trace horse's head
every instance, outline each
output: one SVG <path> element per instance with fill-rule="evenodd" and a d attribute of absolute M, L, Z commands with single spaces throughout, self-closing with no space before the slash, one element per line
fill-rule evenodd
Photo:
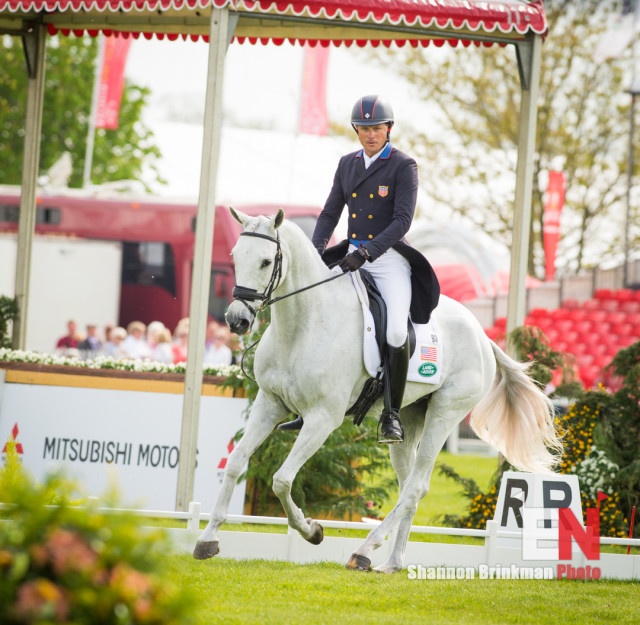
<path fill-rule="evenodd" d="M 242 335 L 249 330 L 255 318 L 259 305 L 270 298 L 272 293 L 279 285 L 286 268 L 280 244 L 278 229 L 284 221 L 284 213 L 281 208 L 273 217 L 251 217 L 229 207 L 231 214 L 243 227 L 243 231 L 232 251 L 235 267 L 236 285 L 233 290 L 234 299 L 224 317 L 232 332 Z"/>

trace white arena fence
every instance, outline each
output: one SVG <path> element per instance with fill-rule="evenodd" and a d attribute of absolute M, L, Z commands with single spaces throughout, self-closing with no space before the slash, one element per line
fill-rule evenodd
<path fill-rule="evenodd" d="M 537 560 L 533 561 L 523 560 L 522 547 L 503 547 L 506 538 L 517 542 L 522 540 L 522 532 L 500 529 L 497 521 L 489 520 L 485 530 L 426 526 L 411 526 L 411 533 L 484 538 L 484 544 L 474 545 L 408 541 L 404 564 L 410 571 L 436 569 L 444 571 L 447 578 L 456 577 L 462 571 L 483 571 L 491 577 L 502 579 L 510 578 L 525 579 L 542 574 L 547 578 L 558 578 L 558 562 Z M 288 528 L 287 533 L 252 532 L 248 531 L 219 531 L 220 553 L 215 557 L 242 560 L 260 559 L 305 564 L 325 562 L 346 563 L 363 542 L 363 537 L 346 537 L 326 536 L 320 545 L 312 545 L 303 539 L 297 531 Z M 209 513 L 202 513 L 200 502 L 191 502 L 187 512 L 101 508 L 90 507 L 100 513 L 126 513 L 150 519 L 167 519 L 186 522 L 186 528 L 163 528 L 169 535 L 175 554 L 184 554 L 192 552 L 200 532 L 200 522 L 209 520 Z M 640 554 L 626 554 L 600 553 L 600 560 L 588 560 L 580 550 L 574 549 L 574 557 L 568 564 L 574 571 L 598 568 L 600 578 L 640 580 Z M 228 515 L 227 524 L 287 525 L 287 519 L 283 517 Z M 317 520 L 325 529 L 344 530 L 372 530 L 377 521 L 352 522 L 335 520 Z M 640 539 L 600 537 L 600 545 L 616 545 L 640 548 Z M 386 562 L 390 552 L 391 536 L 373 555 L 372 567 Z M 0 510 L 9 508 L 9 504 L 0 504 Z"/>

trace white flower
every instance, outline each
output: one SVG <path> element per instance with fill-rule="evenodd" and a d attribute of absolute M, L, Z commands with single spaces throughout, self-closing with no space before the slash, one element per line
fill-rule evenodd
<path fill-rule="evenodd" d="M 9 362 L 24 362 L 95 369 L 109 369 L 147 372 L 146 371 L 165 373 L 185 373 L 186 369 L 185 363 L 179 363 L 178 365 L 161 363 L 153 361 L 146 361 L 126 359 L 115 360 L 111 357 L 100 356 L 93 360 L 83 361 L 76 357 L 68 358 L 63 356 L 0 348 L 0 361 Z M 243 380 L 240 366 L 234 365 L 205 365 L 203 367 L 203 374 L 238 380 Z"/>

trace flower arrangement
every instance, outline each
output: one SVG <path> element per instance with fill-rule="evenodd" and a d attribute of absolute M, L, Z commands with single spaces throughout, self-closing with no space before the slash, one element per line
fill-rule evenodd
<path fill-rule="evenodd" d="M 93 369 L 100 369 L 143 372 L 173 373 L 184 374 L 186 370 L 186 363 L 168 364 L 152 361 L 132 359 L 121 359 L 117 360 L 110 357 L 100 356 L 93 360 L 84 360 L 74 357 L 69 357 L 39 353 L 30 351 L 14 350 L 6 348 L 0 348 L 0 361 L 74 367 Z M 241 386 L 244 379 L 241 369 L 238 365 L 230 365 L 218 364 L 214 365 L 203 364 L 203 375 L 223 377 L 236 386 Z"/>
<path fill-rule="evenodd" d="M 189 606 L 193 605 L 192 598 L 169 579 L 166 566 L 167 538 L 162 530 L 144 531 L 133 518 L 120 514 L 103 514 L 91 506 L 83 508 L 73 505 L 71 484 L 57 477 L 48 478 L 43 485 L 35 485 L 23 473 L 12 440 L 7 445 L 7 459 L 0 478 L 0 500 L 10 504 L 1 511 L 0 536 L 0 621 L 5 625 L 27 625 L 45 623 L 76 623 L 136 625 L 188 625 L 191 621 Z"/>
<path fill-rule="evenodd" d="M 611 364 L 617 374 L 625 378 L 625 386 L 611 396 L 601 385 L 599 390 L 581 394 L 564 414 L 556 415 L 555 428 L 562 433 L 564 452 L 557 469 L 557 473 L 578 475 L 581 488 L 582 509 L 598 507 L 598 490 L 609 496 L 600 503 L 600 530 L 602 536 L 627 537 L 629 523 L 624 513 L 635 501 L 628 493 L 635 489 L 636 500 L 638 479 L 634 477 L 634 466 L 640 466 L 638 459 L 639 439 L 631 434 L 637 432 L 640 414 L 637 390 L 640 377 L 640 341 L 620 351 Z M 444 522 L 454 527 L 485 528 L 487 520 L 493 519 L 498 496 L 500 475 L 496 476 L 486 493 L 482 492 L 474 480 L 460 476 L 450 467 L 442 464 L 440 471 L 460 483 L 469 502 L 465 515 L 445 515 Z M 536 345 L 540 337 L 537 333 L 520 342 L 528 351 L 520 356 L 523 361 L 529 353 L 543 353 Z M 624 443 L 626 455 L 619 453 L 621 461 L 615 462 L 611 450 L 619 450 L 622 446 L 614 436 L 619 436 Z"/>

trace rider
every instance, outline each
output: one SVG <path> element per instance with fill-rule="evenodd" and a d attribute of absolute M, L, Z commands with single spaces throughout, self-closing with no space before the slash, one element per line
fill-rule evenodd
<path fill-rule="evenodd" d="M 327 264 L 338 261 L 343 271 L 356 271 L 367 261 L 366 269 L 373 277 L 387 307 L 385 407 L 379 421 L 378 442 L 389 444 L 403 441 L 404 434 L 398 413 L 402 403 L 407 375 L 409 356 L 407 325 L 409 313 L 415 323 L 426 324 L 438 301 L 440 289 L 434 271 L 422 254 L 408 244 L 404 237 L 411 225 L 415 210 L 418 187 L 418 174 L 415 160 L 392 146 L 389 136 L 395 120 L 390 103 L 375 94 L 360 98 L 353 107 L 351 123 L 363 148 L 340 158 L 331 190 L 316 225 L 312 241 Z M 348 239 L 330 249 L 326 248 L 346 204 L 349 210 Z M 301 420 L 297 419 L 294 423 L 301 427 Z"/>

